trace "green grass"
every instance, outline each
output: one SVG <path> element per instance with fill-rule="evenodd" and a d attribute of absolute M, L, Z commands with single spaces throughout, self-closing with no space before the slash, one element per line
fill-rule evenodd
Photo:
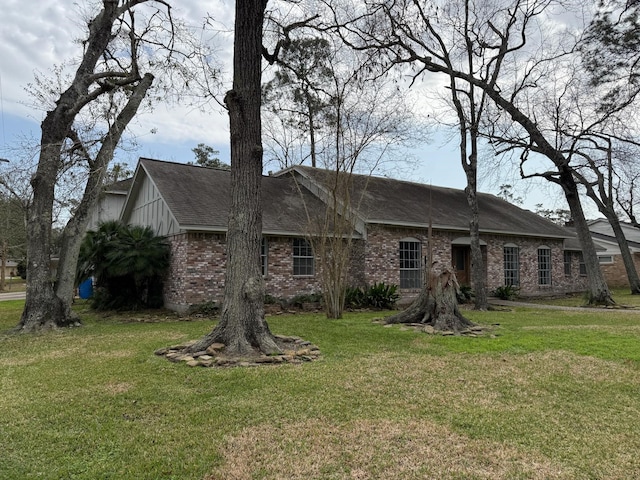
<path fill-rule="evenodd" d="M 276 316 L 268 320 L 273 332 L 300 336 L 319 346 L 324 354 L 319 361 L 308 364 L 226 369 L 190 368 L 153 355 L 155 349 L 204 335 L 214 326 L 210 320 L 183 321 L 164 314 L 157 323 L 140 322 L 144 315 L 99 317 L 79 306 L 86 323 L 82 328 L 36 335 L 0 335 L 0 478 L 15 479 L 312 479 L 436 478 L 469 479 L 589 478 L 628 479 L 640 473 L 640 312 L 585 312 L 523 309 L 499 312 L 465 312 L 473 321 L 493 326 L 490 334 L 478 338 L 429 336 L 400 326 L 386 327 L 370 322 L 376 314 L 349 314 L 342 320 L 327 320 L 321 315 Z M 23 301 L 0 302 L 0 332 L 17 324 Z"/>

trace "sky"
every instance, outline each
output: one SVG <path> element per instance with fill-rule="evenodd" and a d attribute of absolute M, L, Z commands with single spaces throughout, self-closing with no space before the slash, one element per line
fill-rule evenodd
<path fill-rule="evenodd" d="M 49 72 L 54 66 L 78 58 L 82 48 L 73 40 L 82 37 L 83 27 L 78 12 L 97 2 L 91 0 L 44 2 L 40 0 L 2 0 L 2 27 L 0 31 L 0 158 L 12 159 L 25 138 L 37 142 L 40 135 L 39 126 L 45 113 L 30 106 L 31 98 L 25 89 L 37 72 Z M 140 156 L 187 163 L 194 160 L 193 148 L 202 142 L 218 150 L 220 160 L 229 164 L 229 131 L 227 114 L 219 107 L 213 107 L 204 112 L 195 108 L 178 105 L 158 105 L 152 112 L 138 116 L 131 128 L 136 138 L 136 148 L 117 153 L 116 160 L 134 167 Z M 406 154 L 416 158 L 416 167 L 397 171 L 394 176 L 408 180 L 461 189 L 466 185 L 465 175 L 460 164 L 457 138 L 436 130 Z M 194 25 L 202 25 L 205 15 L 210 14 L 216 19 L 216 27 L 220 32 L 217 39 L 220 58 L 226 63 L 231 61 L 233 14 L 234 2 L 230 0 L 181 0 L 173 10 L 175 16 L 183 18 Z M 560 192 L 543 182 L 535 184 L 518 180 L 512 172 L 504 170 L 502 179 L 497 179 L 489 172 L 482 172 L 479 179 L 479 190 L 496 194 L 501 183 L 514 184 L 514 196 L 523 198 L 523 207 L 534 211 L 539 203 L 548 209 L 565 208 Z M 226 71 L 230 76 L 230 65 Z"/>

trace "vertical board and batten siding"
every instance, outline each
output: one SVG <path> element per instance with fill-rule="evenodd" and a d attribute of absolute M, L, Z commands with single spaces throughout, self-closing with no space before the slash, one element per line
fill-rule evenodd
<path fill-rule="evenodd" d="M 179 233 L 179 227 L 176 221 L 155 185 L 146 175 L 139 189 L 129 217 L 128 222 L 132 224 L 150 226 L 158 235 L 167 236 Z"/>
<path fill-rule="evenodd" d="M 109 194 L 105 194 L 99 201 L 96 207 L 92 213 L 86 230 L 97 230 L 100 224 L 107 221 L 119 218 L 126 200 L 126 194 L 115 194 L 111 193 Z"/>

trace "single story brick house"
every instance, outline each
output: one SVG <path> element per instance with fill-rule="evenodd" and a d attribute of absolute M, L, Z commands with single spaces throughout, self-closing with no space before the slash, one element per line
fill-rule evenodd
<path fill-rule="evenodd" d="M 469 211 L 464 191 L 372 176 L 356 175 L 352 179 L 350 210 L 356 219 L 353 232 L 354 252 L 351 259 L 350 276 L 352 285 L 368 285 L 381 281 L 398 285 L 403 296 L 415 296 L 421 284 L 422 262 L 427 253 L 428 227 L 431 219 L 433 232 L 433 260 L 454 265 L 460 284 L 468 284 L 470 278 Z M 223 297 L 225 262 L 225 238 L 230 201 L 230 171 L 141 158 L 120 217 L 126 223 L 151 226 L 158 234 L 168 236 L 172 250 L 172 261 L 165 288 L 165 306 L 180 311 L 210 300 L 221 301 Z M 490 290 L 505 284 L 519 285 L 522 295 L 536 296 L 585 290 L 586 278 L 580 266 L 580 251 L 573 233 L 531 212 L 520 208 L 490 194 L 479 193 L 481 242 L 486 268 L 487 284 Z M 305 166 L 297 166 L 262 178 L 263 212 L 263 238 L 261 258 L 267 293 L 278 298 L 290 298 L 296 295 L 321 291 L 314 253 L 308 240 L 310 214 L 327 210 L 328 183 L 334 173 Z"/>

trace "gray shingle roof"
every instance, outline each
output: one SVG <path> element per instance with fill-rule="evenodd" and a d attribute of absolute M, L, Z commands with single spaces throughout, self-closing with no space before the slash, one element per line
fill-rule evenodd
<path fill-rule="evenodd" d="M 105 186 L 104 190 L 108 192 L 115 193 L 121 193 L 126 194 L 129 190 L 133 182 L 133 177 L 130 177 Z"/>
<path fill-rule="evenodd" d="M 139 162 L 155 184 L 180 226 L 189 229 L 215 229 L 226 230 L 231 202 L 231 173 L 227 170 L 223 170 L 143 158 Z M 306 190 L 302 189 L 302 196 L 294 179 L 290 176 L 282 177 L 262 177 L 263 229 L 264 233 L 304 233 L 308 222 L 305 206 L 313 213 L 324 212 L 324 204 Z"/>
<path fill-rule="evenodd" d="M 433 186 L 373 176 L 355 175 L 352 202 L 365 222 L 393 225 L 423 227 L 428 226 L 430 214 L 435 228 L 468 232 L 470 214 L 464 190 Z M 142 158 L 140 164 L 152 179 L 182 229 L 226 229 L 231 202 L 230 188 L 231 176 L 230 171 Z M 295 181 L 291 172 L 295 172 L 320 185 L 327 183 L 334 173 L 330 171 L 301 166 L 262 178 L 263 212 L 263 229 L 265 233 L 307 233 L 307 210 L 313 215 L 325 213 L 325 204 Z M 569 238 L 574 235 L 566 229 L 530 211 L 522 209 L 490 194 L 478 193 L 481 233 L 496 233 L 555 238 Z"/>
<path fill-rule="evenodd" d="M 431 215 L 434 228 L 468 231 L 470 214 L 465 192 L 461 190 L 434 186 L 374 176 L 355 175 L 353 192 L 365 192 L 362 194 L 352 193 L 352 204 L 359 204 L 358 209 L 360 214 L 366 222 L 413 226 L 427 226 Z M 572 238 L 572 234 L 562 227 L 528 210 L 522 209 L 491 194 L 478 193 L 480 224 L 480 231 L 485 233 L 522 234 L 543 237 Z M 296 171 L 317 183 L 325 184 L 334 172 L 308 167 L 295 167 Z"/>

